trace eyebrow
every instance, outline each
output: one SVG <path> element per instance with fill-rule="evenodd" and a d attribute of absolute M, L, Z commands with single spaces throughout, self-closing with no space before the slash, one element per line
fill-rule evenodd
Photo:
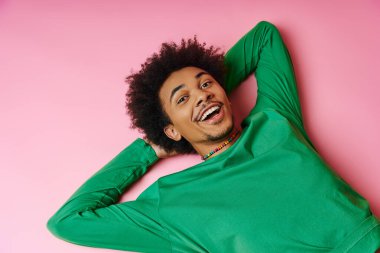
<path fill-rule="evenodd" d="M 181 84 L 179 85 L 172 90 L 170 97 L 170 102 L 177 91 L 186 86 L 185 84 Z M 203 71 L 202 71 L 197 74 L 195 76 L 196 79 L 199 79 L 202 75 L 207 74 L 208 74 L 207 72 Z"/>

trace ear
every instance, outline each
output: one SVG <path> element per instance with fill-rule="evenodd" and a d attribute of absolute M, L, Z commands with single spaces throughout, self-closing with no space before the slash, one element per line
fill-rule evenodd
<path fill-rule="evenodd" d="M 176 128 L 171 124 L 167 125 L 164 129 L 165 134 L 171 139 L 172 139 L 176 141 L 177 141 L 181 140 L 182 136 Z"/>

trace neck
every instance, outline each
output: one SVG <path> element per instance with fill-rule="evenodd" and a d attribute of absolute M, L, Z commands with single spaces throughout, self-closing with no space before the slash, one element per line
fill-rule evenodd
<path fill-rule="evenodd" d="M 214 157 L 222 153 L 232 146 L 235 142 L 240 136 L 242 130 L 234 127 L 230 133 L 226 136 L 217 141 L 209 142 L 208 142 L 203 145 L 199 145 L 196 149 L 198 153 L 202 158 L 204 160 L 206 160 L 212 157 Z M 205 155 L 206 156 L 208 157 L 204 159 Z M 228 141 L 230 139 L 229 143 Z M 211 152 L 212 154 L 209 153 Z"/>

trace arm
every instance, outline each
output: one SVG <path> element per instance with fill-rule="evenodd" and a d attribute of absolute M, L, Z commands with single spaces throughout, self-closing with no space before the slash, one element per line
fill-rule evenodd
<path fill-rule="evenodd" d="M 157 208 L 159 200 L 157 184 L 153 184 L 147 189 L 136 200 L 116 204 L 127 187 L 140 178 L 154 162 L 158 160 L 154 150 L 143 140 L 138 138 L 84 183 L 49 220 L 47 224 L 48 229 L 57 237 L 72 243 L 88 246 L 122 250 L 150 252 L 171 252 L 171 245 L 167 232 L 161 225 Z"/>
<path fill-rule="evenodd" d="M 250 75 L 254 71 L 258 88 L 256 105 L 253 111 L 261 110 L 265 108 L 270 108 L 280 110 L 290 116 L 299 127 L 303 128 L 302 115 L 296 86 L 296 82 L 293 67 L 290 56 L 278 30 L 274 25 L 266 21 L 261 21 L 238 41 L 225 55 L 225 62 L 228 71 L 225 80 L 225 87 L 228 94 Z"/>

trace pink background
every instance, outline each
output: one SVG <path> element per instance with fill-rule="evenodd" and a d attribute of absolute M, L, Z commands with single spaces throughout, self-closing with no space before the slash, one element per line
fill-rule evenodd
<path fill-rule="evenodd" d="M 132 69 L 137 70 L 147 57 L 158 50 L 161 42 L 171 40 L 175 41 L 198 34 L 199 40 L 220 46 L 225 52 L 244 34 L 261 20 L 270 21 L 279 28 L 288 47 L 294 63 L 307 131 L 322 155 L 347 182 L 370 202 L 373 212 L 380 217 L 380 166 L 378 149 L 380 138 L 380 2 L 375 0 L 345 1 L 306 1 L 302 0 L 282 1 L 267 0 L 257 1 L 182 1 L 60 0 L 53 1 L 41 0 L 8 1 L 0 1 L 0 121 L 0 154 L 1 181 L 0 252 L 54 252 L 58 253 L 91 252 L 115 252 L 111 250 L 88 248 L 67 243 L 52 236 L 45 227 L 47 220 L 83 182 L 141 134 L 129 128 L 129 119 L 124 109 L 126 86 L 124 79 Z M 175 172 L 201 162 L 199 156 L 191 155 L 162 160 L 155 166 L 123 196 L 123 201 L 135 199 L 146 187 L 161 176 Z M 255 80 L 253 76 L 232 94 L 232 103 L 240 121 L 255 103 Z"/>

